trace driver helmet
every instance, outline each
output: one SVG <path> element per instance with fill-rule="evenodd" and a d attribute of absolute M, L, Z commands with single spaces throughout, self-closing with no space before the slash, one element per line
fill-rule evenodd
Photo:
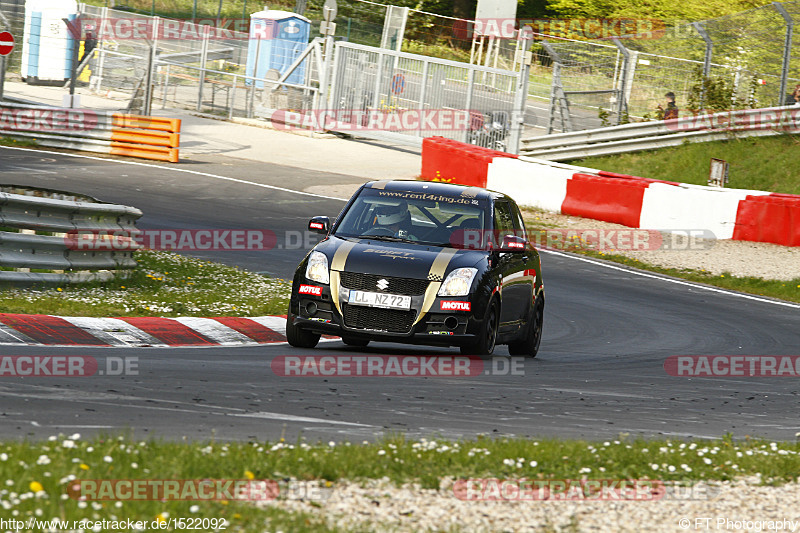
<path fill-rule="evenodd" d="M 376 214 L 376 222 L 380 225 L 385 226 L 389 226 L 403 222 L 410 215 L 407 204 L 403 202 L 397 205 L 385 205 L 377 207 L 375 214 Z"/>

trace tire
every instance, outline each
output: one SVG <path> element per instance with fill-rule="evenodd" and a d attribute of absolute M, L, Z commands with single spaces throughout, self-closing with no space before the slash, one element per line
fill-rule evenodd
<path fill-rule="evenodd" d="M 342 337 L 342 342 L 346 345 L 354 347 L 365 347 L 369 344 L 370 340 L 368 339 L 364 339 L 348 337 Z"/>
<path fill-rule="evenodd" d="M 538 300 L 535 305 L 532 319 L 525 339 L 511 343 L 508 347 L 510 355 L 517 356 L 523 356 L 533 358 L 537 356 L 541 340 L 543 328 L 543 315 L 544 303 L 542 300 Z"/>
<path fill-rule="evenodd" d="M 479 339 L 474 345 L 460 347 L 461 354 L 466 355 L 490 355 L 493 353 L 496 343 L 499 324 L 499 306 L 496 300 L 492 300 L 485 314 Z"/>
<path fill-rule="evenodd" d="M 286 335 L 288 343 L 293 347 L 302 348 L 314 348 L 319 342 L 321 335 L 296 327 L 293 323 L 291 314 L 288 314 L 286 324 Z"/>

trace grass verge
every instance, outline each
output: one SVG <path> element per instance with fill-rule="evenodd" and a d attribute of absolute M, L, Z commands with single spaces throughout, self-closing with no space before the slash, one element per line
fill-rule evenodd
<path fill-rule="evenodd" d="M 78 434 L 53 436 L 42 442 L 0 442 L 0 503 L 6 516 L 22 520 L 30 518 L 77 520 L 102 519 L 163 520 L 171 517 L 224 518 L 229 521 L 228 531 L 284 530 L 295 531 L 328 531 L 320 519 L 235 500 L 204 501 L 138 500 L 81 502 L 67 495 L 67 488 L 74 480 L 248 480 L 277 480 L 285 486 L 288 480 L 317 480 L 317 498 L 338 482 L 385 478 L 394 483 L 418 482 L 425 488 L 439 489 L 442 479 L 486 478 L 531 479 L 647 479 L 686 484 L 696 480 L 729 480 L 748 475 L 760 475 L 763 483 L 778 485 L 796 479 L 800 466 L 800 444 L 751 439 L 736 441 L 730 438 L 686 441 L 629 439 L 624 436 L 609 441 L 591 441 L 548 439 L 516 439 L 428 440 L 410 441 L 398 435 L 373 443 L 323 443 L 249 442 L 245 443 L 136 441 L 122 436 L 102 436 L 83 441 Z M 293 497 L 292 493 L 282 492 L 280 498 Z"/>
<path fill-rule="evenodd" d="M 800 143 L 800 135 L 785 134 L 771 137 L 736 138 L 723 141 L 684 144 L 680 146 L 656 150 L 574 160 L 570 164 L 609 171 L 645 177 L 693 184 L 706 185 L 709 174 L 710 157 L 727 160 L 730 165 L 730 181 L 727 187 L 759 190 L 790 194 L 800 194 L 800 160 L 796 156 Z"/>
<path fill-rule="evenodd" d="M 269 278 L 221 264 L 192 258 L 169 252 L 143 250 L 135 253 L 139 266 L 127 279 L 118 279 L 110 282 L 39 289 L 9 289 L 0 291 L 0 309 L 8 313 L 43 313 L 59 315 L 100 317 L 111 316 L 257 316 L 286 314 L 291 284 L 283 280 Z"/>

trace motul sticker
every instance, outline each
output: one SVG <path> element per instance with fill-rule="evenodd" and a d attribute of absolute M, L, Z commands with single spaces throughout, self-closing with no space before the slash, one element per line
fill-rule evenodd
<path fill-rule="evenodd" d="M 466 301 L 440 301 L 441 310 L 458 311 L 470 311 L 471 307 L 470 302 Z"/>
<path fill-rule="evenodd" d="M 321 223 L 315 222 L 311 222 L 308 226 L 312 229 L 324 229 L 324 225 Z"/>
<path fill-rule="evenodd" d="M 298 292 L 300 294 L 308 294 L 312 295 L 321 296 L 322 294 L 322 287 L 316 286 L 304 285 L 300 285 Z"/>

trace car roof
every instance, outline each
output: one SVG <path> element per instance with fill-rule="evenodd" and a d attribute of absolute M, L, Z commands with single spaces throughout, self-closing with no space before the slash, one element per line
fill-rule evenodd
<path fill-rule="evenodd" d="M 380 181 L 370 181 L 364 185 L 365 188 L 384 189 L 384 190 L 438 194 L 446 196 L 461 196 L 464 192 L 468 192 L 468 195 L 487 200 L 509 199 L 509 197 L 504 194 L 488 190 L 483 188 L 450 183 L 421 181 L 417 180 L 382 180 Z"/>

